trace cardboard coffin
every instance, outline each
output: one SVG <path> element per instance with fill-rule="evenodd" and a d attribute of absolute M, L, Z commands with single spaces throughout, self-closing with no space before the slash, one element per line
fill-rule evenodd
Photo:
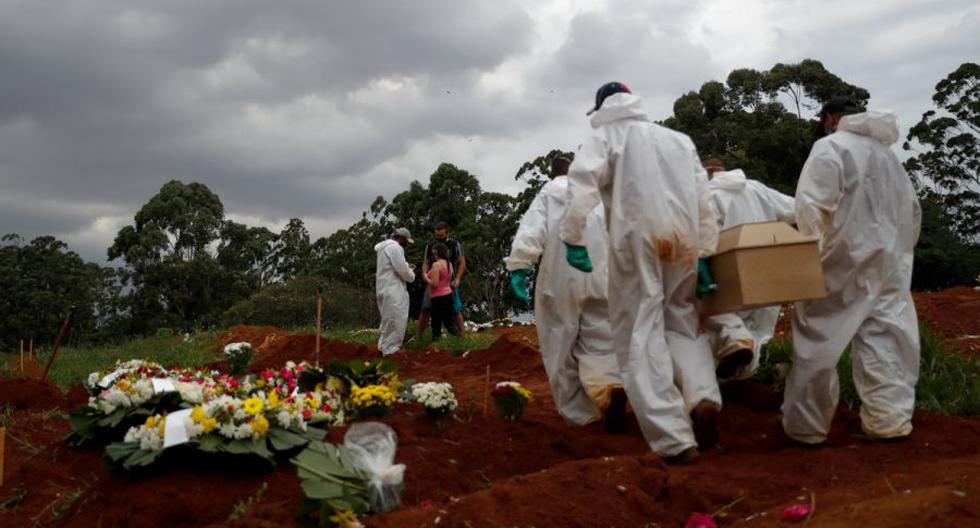
<path fill-rule="evenodd" d="M 826 297 L 826 292 L 817 239 L 803 235 L 784 222 L 764 222 L 739 225 L 721 232 L 716 253 L 710 258 L 710 270 L 719 288 L 702 299 L 699 310 L 704 316 L 725 313 L 794 301 Z"/>

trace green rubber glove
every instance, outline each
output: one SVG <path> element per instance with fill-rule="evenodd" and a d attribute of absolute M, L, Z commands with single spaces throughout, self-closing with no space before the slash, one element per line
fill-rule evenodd
<path fill-rule="evenodd" d="M 528 281 L 532 273 L 531 268 L 524 268 L 512 271 L 510 280 L 511 288 L 516 297 L 526 303 L 530 303 L 531 301 L 528 292 Z"/>
<path fill-rule="evenodd" d="M 592 272 L 593 268 L 588 252 L 587 248 L 583 246 L 578 246 L 566 243 L 565 242 L 566 252 L 566 259 L 569 265 L 581 271 L 588 273 Z"/>
<path fill-rule="evenodd" d="M 707 259 L 699 259 L 698 262 L 697 274 L 696 295 L 698 299 L 711 292 L 717 290 L 718 286 L 711 275 Z"/>

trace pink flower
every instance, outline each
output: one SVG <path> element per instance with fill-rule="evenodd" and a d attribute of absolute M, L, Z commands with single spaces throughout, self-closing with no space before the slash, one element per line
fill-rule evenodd
<path fill-rule="evenodd" d="M 235 388 L 239 387 L 240 386 L 240 382 L 238 380 L 232 379 L 231 379 L 228 384 L 230 387 Z"/>
<path fill-rule="evenodd" d="M 790 506 L 783 510 L 780 517 L 781 521 L 793 522 L 797 522 L 807 518 L 815 512 L 815 508 L 808 504 L 799 504 Z"/>
<path fill-rule="evenodd" d="M 705 513 L 695 512 L 690 515 L 685 524 L 685 528 L 717 528 L 717 524 L 712 516 Z"/>

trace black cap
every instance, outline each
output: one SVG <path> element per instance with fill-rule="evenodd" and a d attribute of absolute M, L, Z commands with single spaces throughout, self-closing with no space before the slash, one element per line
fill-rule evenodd
<path fill-rule="evenodd" d="M 586 115 L 590 115 L 599 109 L 606 98 L 617 93 L 631 93 L 631 91 L 625 84 L 618 82 L 608 82 L 599 88 L 596 94 L 595 101 L 595 105 L 592 109 L 588 111 Z"/>
<path fill-rule="evenodd" d="M 849 97 L 835 97 L 824 104 L 817 116 L 843 114 L 852 114 L 861 112 L 864 110 Z"/>

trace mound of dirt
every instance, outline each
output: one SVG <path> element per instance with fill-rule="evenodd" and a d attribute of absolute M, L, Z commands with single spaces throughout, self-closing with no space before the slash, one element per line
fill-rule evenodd
<path fill-rule="evenodd" d="M 56 384 L 50 381 L 33 378 L 0 378 L 0 404 L 7 404 L 18 410 L 45 410 L 55 408 L 67 410 L 70 404 Z"/>

